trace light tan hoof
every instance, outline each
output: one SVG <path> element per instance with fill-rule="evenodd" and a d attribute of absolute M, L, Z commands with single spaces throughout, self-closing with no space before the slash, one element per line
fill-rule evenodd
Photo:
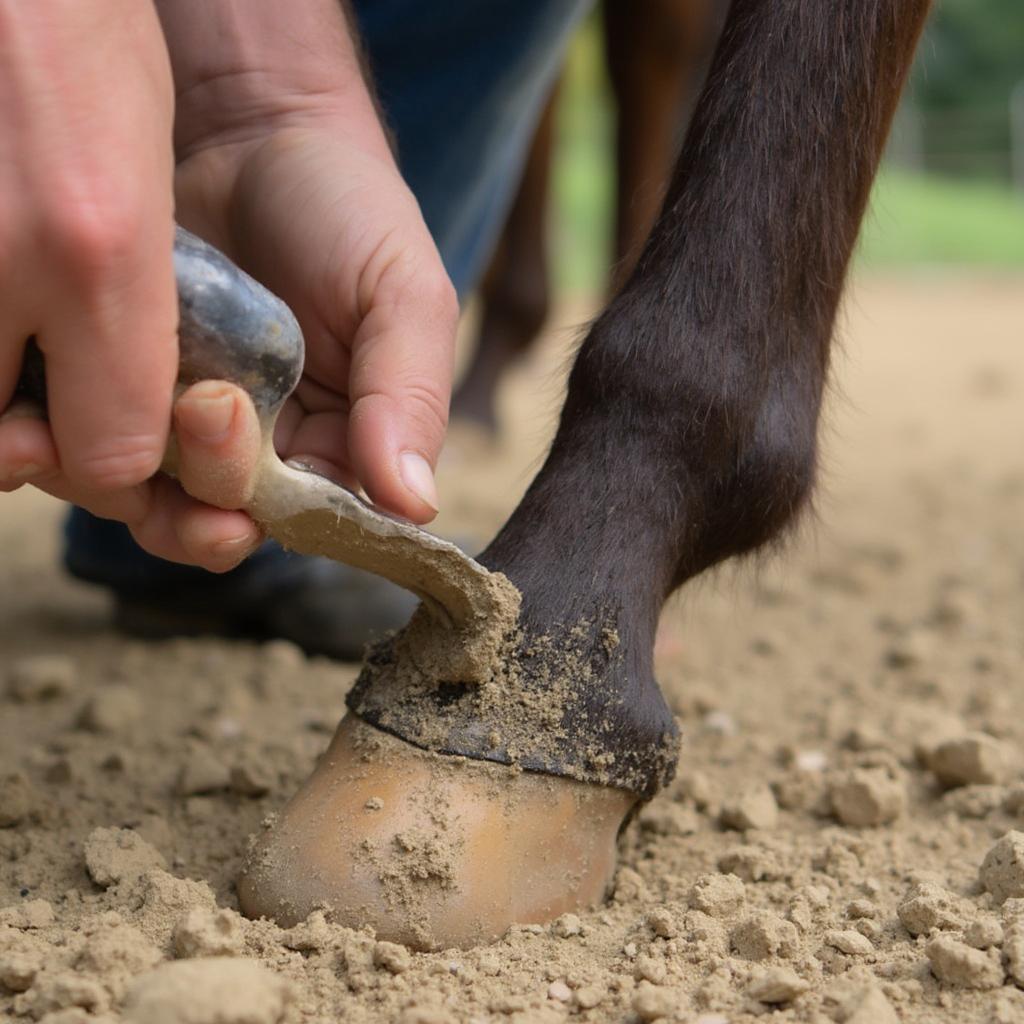
<path fill-rule="evenodd" d="M 357 928 L 370 925 L 379 937 L 422 949 L 472 945 L 500 938 L 512 923 L 544 923 L 563 913 L 596 903 L 604 896 L 615 869 L 617 831 L 637 797 L 624 791 L 421 750 L 347 715 L 317 768 L 254 846 L 237 886 L 242 910 L 250 917 L 265 916 L 289 927 L 322 908 L 334 922 Z"/>

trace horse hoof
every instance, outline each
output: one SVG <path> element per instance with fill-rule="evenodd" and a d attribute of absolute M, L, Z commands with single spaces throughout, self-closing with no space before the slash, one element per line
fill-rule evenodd
<path fill-rule="evenodd" d="M 616 842 L 620 827 L 637 798 L 629 792 L 479 761 L 425 752 L 348 714 L 312 775 L 253 845 L 237 887 L 242 909 L 249 917 L 270 917 L 287 928 L 305 919 L 313 910 L 324 909 L 332 921 L 354 928 L 373 927 L 377 937 L 421 949 L 471 946 L 501 937 L 513 923 L 541 923 L 601 900 L 609 886 L 616 863 Z"/>

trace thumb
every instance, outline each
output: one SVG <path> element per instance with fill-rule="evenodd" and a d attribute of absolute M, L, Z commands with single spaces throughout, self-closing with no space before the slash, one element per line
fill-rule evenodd
<path fill-rule="evenodd" d="M 349 386 L 350 408 L 348 442 L 350 462 L 362 487 L 377 505 L 419 524 L 432 520 L 439 509 L 433 473 L 444 440 L 452 382 L 458 304 L 453 287 L 431 245 L 431 259 L 419 261 L 404 253 L 387 264 L 372 288 L 369 304 L 359 303 L 366 310 L 353 341 Z"/>

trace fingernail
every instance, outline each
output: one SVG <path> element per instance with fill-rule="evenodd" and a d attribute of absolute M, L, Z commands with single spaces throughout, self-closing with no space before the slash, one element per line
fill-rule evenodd
<path fill-rule="evenodd" d="M 190 396 L 179 409 L 179 415 L 183 414 L 184 421 L 183 425 L 188 433 L 204 443 L 215 443 L 224 439 L 227 435 L 234 417 L 235 405 L 234 395 L 224 394 L 216 397 Z"/>
<path fill-rule="evenodd" d="M 405 452 L 400 457 L 400 472 L 405 486 L 423 502 L 436 512 L 439 511 L 439 500 L 433 473 L 429 464 L 421 455 L 411 452 Z"/>

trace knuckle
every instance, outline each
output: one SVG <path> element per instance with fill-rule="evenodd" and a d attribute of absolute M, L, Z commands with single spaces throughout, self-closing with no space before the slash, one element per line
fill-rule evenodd
<path fill-rule="evenodd" d="M 163 440 L 153 435 L 135 435 L 108 439 L 79 458 L 75 467 L 68 466 L 68 475 L 84 486 L 103 492 L 113 491 L 131 487 L 148 479 L 158 470 L 163 454 Z"/>
<path fill-rule="evenodd" d="M 402 393 L 402 403 L 406 413 L 426 435 L 440 442 L 447 427 L 448 419 L 448 401 L 440 392 L 435 382 L 429 381 L 412 380 L 404 383 Z"/>
<path fill-rule="evenodd" d="M 127 188 L 119 193 L 112 189 L 92 190 L 77 188 L 67 188 L 53 196 L 44 217 L 44 234 L 64 266 L 85 284 L 103 279 L 130 263 L 138 249 L 143 225 L 142 210 Z"/>

